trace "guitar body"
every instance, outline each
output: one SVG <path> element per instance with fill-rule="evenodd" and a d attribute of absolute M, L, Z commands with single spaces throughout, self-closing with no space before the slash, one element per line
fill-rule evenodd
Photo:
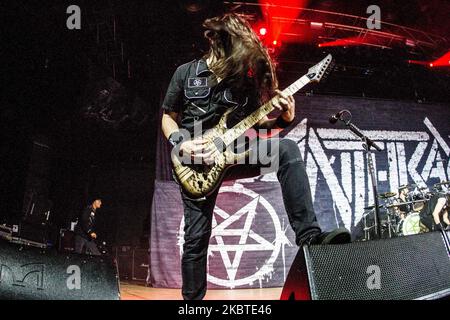
<path fill-rule="evenodd" d="M 233 152 L 233 142 L 237 139 L 248 129 L 252 127 L 260 120 L 274 110 L 273 104 L 276 97 L 274 97 L 237 124 L 231 128 L 226 128 L 227 119 L 232 110 L 231 109 L 224 113 L 217 125 L 202 135 L 202 139 L 207 140 L 207 149 L 216 149 L 215 163 L 213 165 L 195 164 L 186 164 L 190 159 L 183 161 L 176 152 L 172 152 L 171 156 L 174 172 L 177 180 L 188 196 L 194 199 L 198 199 L 212 194 L 219 186 L 227 170 L 232 166 L 242 162 L 248 155 L 249 151 L 237 154 Z M 283 91 L 286 95 L 292 95 L 307 84 L 313 82 L 319 82 L 328 72 L 332 59 L 332 55 L 327 55 L 324 59 L 314 66 L 310 68 L 306 74 L 296 81 Z"/>
<path fill-rule="evenodd" d="M 174 172 L 178 182 L 183 188 L 189 197 L 196 199 L 207 196 L 214 192 L 220 185 L 223 178 L 227 170 L 232 166 L 237 164 L 239 160 L 247 156 L 248 152 L 237 154 L 230 150 L 225 150 L 224 152 L 219 152 L 215 159 L 215 163 L 210 166 L 202 164 L 183 164 L 178 156 L 174 153 L 171 154 Z M 209 142 L 207 143 L 214 145 L 214 141 L 223 137 L 228 130 L 226 126 L 227 118 L 231 111 L 229 109 L 221 118 L 218 124 L 213 128 L 208 131 L 201 137 Z"/>

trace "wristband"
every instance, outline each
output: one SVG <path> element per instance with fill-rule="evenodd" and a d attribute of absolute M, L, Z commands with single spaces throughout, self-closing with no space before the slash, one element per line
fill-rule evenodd
<path fill-rule="evenodd" d="M 174 147 L 179 144 L 184 140 L 184 136 L 178 131 L 175 131 L 169 136 L 168 140 L 170 144 Z"/>
<path fill-rule="evenodd" d="M 275 124 L 278 128 L 285 128 L 289 126 L 293 121 L 293 120 L 290 122 L 285 121 L 282 117 L 281 115 L 278 117 L 277 118 Z"/>

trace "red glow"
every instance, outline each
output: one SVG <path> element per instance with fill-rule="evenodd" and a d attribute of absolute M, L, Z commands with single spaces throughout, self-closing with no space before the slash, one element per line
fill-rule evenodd
<path fill-rule="evenodd" d="M 430 67 L 446 67 L 450 66 L 450 51 L 448 52 L 439 58 L 435 60 L 430 63 Z"/>
<path fill-rule="evenodd" d="M 262 36 L 266 35 L 267 33 L 267 29 L 265 27 L 261 27 L 259 30 L 259 34 Z"/>
<path fill-rule="evenodd" d="M 363 45 L 365 44 L 362 38 L 358 37 L 349 37 L 351 38 L 339 39 L 333 41 L 322 43 L 317 46 L 322 47 L 342 46 L 352 46 Z"/>
<path fill-rule="evenodd" d="M 259 0 L 260 9 L 265 19 L 265 22 L 268 27 L 267 31 L 267 35 L 272 41 L 268 43 L 272 43 L 276 40 L 279 46 L 282 33 L 291 33 L 292 20 L 298 17 L 302 8 L 306 7 L 309 1 L 310 0 Z M 283 23 L 279 21 L 283 19 Z"/>
<path fill-rule="evenodd" d="M 416 44 L 413 40 L 407 39 L 406 38 L 405 43 L 406 45 L 410 47 L 415 47 L 416 45 Z"/>
<path fill-rule="evenodd" d="M 431 68 L 440 67 L 449 67 L 450 65 L 450 51 L 448 52 L 439 58 L 435 60 L 430 62 L 430 61 L 410 60 L 408 60 L 408 63 L 413 64 L 415 64 L 427 66 Z"/>
<path fill-rule="evenodd" d="M 408 63 L 411 64 L 415 64 L 419 65 L 430 66 L 430 63 L 428 61 L 412 60 L 408 60 Z"/>

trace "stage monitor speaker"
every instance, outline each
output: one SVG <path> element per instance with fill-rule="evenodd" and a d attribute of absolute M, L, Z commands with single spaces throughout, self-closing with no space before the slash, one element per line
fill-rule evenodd
<path fill-rule="evenodd" d="M 387 239 L 368 241 L 339 245 L 321 245 L 305 246 L 298 253 L 290 269 L 281 296 L 281 300 L 393 300 L 438 299 L 450 296 L 450 268 L 449 233 L 431 232 L 423 234 Z"/>
<path fill-rule="evenodd" d="M 4 240 L 0 240 L 0 300 L 119 300 L 120 296 L 118 278 L 115 264 L 111 258 L 106 256 L 92 256 L 72 254 L 58 254 L 55 249 L 47 250 L 10 243 Z"/>

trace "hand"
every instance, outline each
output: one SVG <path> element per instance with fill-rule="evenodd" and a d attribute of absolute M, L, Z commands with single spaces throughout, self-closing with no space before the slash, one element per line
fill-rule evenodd
<path fill-rule="evenodd" d="M 275 99 L 273 104 L 275 108 L 281 111 L 282 111 L 281 116 L 285 122 L 291 122 L 294 120 L 295 116 L 295 101 L 292 95 L 288 96 L 281 91 L 279 90 L 275 90 L 278 95 L 278 99 Z"/>
<path fill-rule="evenodd" d="M 92 239 L 96 239 L 97 237 L 96 233 L 92 232 L 90 235 Z"/>
<path fill-rule="evenodd" d="M 196 161 L 193 163 L 203 163 L 208 165 L 212 165 L 215 161 L 215 157 L 217 154 L 217 150 L 215 146 L 207 140 L 203 139 L 197 139 L 193 140 L 183 141 L 180 146 L 180 151 L 186 154 L 191 156 L 191 160 Z"/>

